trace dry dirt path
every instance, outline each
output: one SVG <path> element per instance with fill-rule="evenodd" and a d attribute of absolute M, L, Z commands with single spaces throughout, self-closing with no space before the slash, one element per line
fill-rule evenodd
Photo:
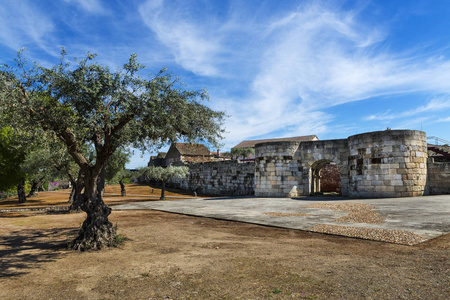
<path fill-rule="evenodd" d="M 448 299 L 450 295 L 449 266 L 449 235 L 415 246 L 407 246 L 370 241 L 278 228 L 152 211 L 114 211 L 110 219 L 118 225 L 118 230 L 128 238 L 122 246 L 98 252 L 72 252 L 59 247 L 76 233 L 77 229 L 84 218 L 84 214 L 64 214 L 37 212 L 2 214 L 0 218 L 0 298 L 5 299 Z"/>
<path fill-rule="evenodd" d="M 399 245 L 296 230 L 278 228 L 149 210 L 137 210 L 119 211 L 114 210 L 109 218 L 127 239 L 119 247 L 97 252 L 76 252 L 65 250 L 64 245 L 75 236 L 85 217 L 84 213 L 67 214 L 62 212 L 0 212 L 0 299 L 450 299 L 450 272 L 449 267 L 450 236 L 446 235 L 414 246 Z M 53 203 L 65 203 L 67 195 L 54 193 L 52 197 L 37 199 L 27 205 L 34 206 Z M 300 217 L 296 211 L 280 211 L 279 207 L 268 212 L 266 216 L 282 218 Z M 349 211 L 339 211 L 344 218 L 354 218 Z M 0 208 L 9 204 L 0 202 Z M 127 202 L 131 198 L 117 199 Z M 374 216 L 372 222 L 380 221 Z"/>

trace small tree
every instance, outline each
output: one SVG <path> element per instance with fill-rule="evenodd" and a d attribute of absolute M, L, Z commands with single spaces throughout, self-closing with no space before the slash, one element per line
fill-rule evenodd
<path fill-rule="evenodd" d="M 140 176 L 142 176 L 144 180 L 148 182 L 151 180 L 158 180 L 161 184 L 161 195 L 160 199 L 165 201 L 165 188 L 167 181 L 173 178 L 184 178 L 189 172 L 189 168 L 184 166 L 170 166 L 166 167 L 145 167 L 140 169 Z"/>
<path fill-rule="evenodd" d="M 240 157 L 244 158 L 250 157 L 250 156 L 255 154 L 255 152 L 254 148 L 250 147 L 246 148 L 232 148 L 231 151 L 231 155 L 236 159 Z"/>
<path fill-rule="evenodd" d="M 125 170 L 125 166 L 129 161 L 130 153 L 127 149 L 119 148 L 115 152 L 111 158 L 108 161 L 106 169 L 106 174 L 105 178 L 108 183 L 116 183 L 120 184 L 121 190 L 121 197 L 126 196 L 126 190 L 123 181 L 126 177 L 131 177 L 131 173 Z"/>
<path fill-rule="evenodd" d="M 65 58 L 65 52 L 63 48 L 60 63 L 52 68 L 43 67 L 36 64 L 30 67 L 20 52 L 16 60 L 16 68 L 3 65 L 0 69 L 0 117 L 7 114 L 15 126 L 29 130 L 37 126 L 45 130 L 53 132 L 66 146 L 68 152 L 81 169 L 84 182 L 84 191 L 81 201 L 81 208 L 87 215 L 77 237 L 69 246 L 74 249 L 100 249 L 114 244 L 115 231 L 112 223 L 108 220 L 111 210 L 103 201 L 101 194 L 102 183 L 98 180 L 108 160 L 118 148 L 130 145 L 143 150 L 181 139 L 192 141 L 205 141 L 215 144 L 223 131 L 221 127 L 224 114 L 204 106 L 200 102 L 208 99 L 207 91 L 194 91 L 185 89 L 178 79 L 164 70 L 147 80 L 137 74 L 144 66 L 138 63 L 135 55 L 131 55 L 128 61 L 121 70 L 111 72 L 108 67 L 100 65 L 94 61 L 96 55 L 88 53 L 85 58 L 76 60 L 76 66 L 72 68 Z M 87 145 L 91 145 L 95 150 L 95 157 L 91 162 L 82 150 Z"/>
<path fill-rule="evenodd" d="M 26 176 L 27 181 L 29 182 L 31 186 L 30 191 L 27 197 L 35 196 L 35 194 L 39 186 L 42 186 L 44 182 L 50 180 L 53 170 L 54 166 L 51 157 L 52 155 L 49 148 L 44 146 L 44 147 L 35 149 L 29 153 L 24 161 L 21 165 L 21 169 Z"/>

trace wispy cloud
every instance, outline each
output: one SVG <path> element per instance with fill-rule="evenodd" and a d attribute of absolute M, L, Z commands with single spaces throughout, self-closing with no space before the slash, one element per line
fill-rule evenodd
<path fill-rule="evenodd" d="M 224 46 L 220 42 L 215 31 L 221 28 L 213 28 L 214 24 L 208 24 L 212 27 L 201 26 L 195 18 L 197 16 L 186 13 L 188 6 L 184 3 L 178 3 L 180 7 L 172 6 L 166 9 L 164 1 L 153 1 L 151 0 L 146 2 L 139 7 L 140 14 L 144 22 L 156 35 L 160 42 L 167 46 L 174 56 L 176 61 L 186 69 L 200 75 L 205 75 L 210 76 L 220 74 L 215 64 L 219 59 L 218 55 L 222 50 Z"/>
<path fill-rule="evenodd" d="M 440 118 L 435 121 L 437 122 L 450 122 L 450 117 L 446 117 L 448 118 Z"/>
<path fill-rule="evenodd" d="M 82 56 L 88 50 L 99 54 L 99 61 L 113 68 L 120 67 L 131 53 L 138 53 L 140 61 L 152 68 L 167 67 L 181 76 L 190 88 L 209 88 L 212 100 L 209 104 L 215 109 L 225 110 L 230 117 L 226 123 L 226 142 L 229 147 L 243 139 L 266 137 L 292 136 L 306 134 L 329 134 L 339 128 L 342 133 L 358 131 L 361 124 L 393 127 L 441 121 L 448 122 L 448 118 L 438 114 L 450 110 L 450 59 L 446 40 L 439 49 L 425 35 L 404 47 L 401 25 L 403 13 L 409 18 L 411 13 L 398 6 L 394 13 L 395 21 L 381 13 L 373 13 L 369 4 L 348 3 L 342 6 L 338 2 L 322 1 L 285 1 L 282 5 L 274 1 L 188 1 L 180 0 L 114 1 L 114 5 L 102 0 L 64 0 L 55 5 L 54 1 L 4 0 L 0 8 L 0 42 L 13 50 L 30 45 L 36 53 L 46 51 L 48 60 L 59 56 L 59 45 L 65 45 L 70 56 Z M 360 116 L 356 110 L 347 113 L 346 108 L 363 107 L 365 102 L 375 109 Z M 386 106 L 386 101 L 377 106 L 377 100 L 388 98 L 392 101 L 402 101 L 400 105 Z M 375 2 L 372 7 L 381 8 L 380 12 L 389 12 L 391 8 Z M 424 104 L 417 100 L 418 94 L 429 100 Z M 408 95 L 416 96 L 416 102 L 405 101 Z M 428 12 L 419 9 L 426 17 Z"/>
<path fill-rule="evenodd" d="M 49 52 L 55 52 L 48 45 L 47 41 L 48 37 L 54 29 L 53 21 L 38 9 L 35 9 L 33 2 L 25 1 L 9 1 L 2 1 L 2 5 L 0 7 L 0 38 L 3 44 L 14 50 L 31 45 L 35 45 Z"/>
<path fill-rule="evenodd" d="M 108 11 L 103 5 L 100 0 L 64 0 L 65 2 L 80 6 L 81 8 L 90 13 L 100 14 L 104 14 L 108 12 Z"/>
<path fill-rule="evenodd" d="M 408 117 L 410 117 L 428 112 L 432 112 L 441 111 L 446 109 L 450 109 L 450 96 L 446 96 L 444 97 L 434 98 L 429 101 L 426 105 L 420 106 L 414 109 L 406 111 L 396 113 L 392 113 L 389 111 L 379 114 L 372 115 L 362 118 L 367 121 L 380 120 L 390 120 Z"/>
<path fill-rule="evenodd" d="M 366 23 L 353 12 L 336 9 L 331 10 L 321 3 L 304 6 L 270 23 L 264 36 L 267 42 L 260 60 L 260 64 L 251 85 L 254 96 L 242 101 L 249 109 L 232 112 L 238 116 L 228 123 L 232 132 L 238 128 L 254 128 L 244 131 L 249 136 L 262 135 L 281 128 L 288 130 L 296 123 L 298 130 L 294 132 L 302 133 L 301 128 L 307 128 L 311 134 L 329 130 L 328 123 L 334 117 L 324 113 L 324 109 L 350 102 L 371 99 L 383 95 L 393 95 L 402 93 L 425 92 L 444 94 L 450 93 L 450 60 L 444 57 L 403 54 L 390 52 L 384 43 L 389 34 L 385 27 Z M 400 114 L 400 116 L 411 116 L 422 112 L 448 108 L 450 101 L 442 99 L 433 99 L 427 105 Z M 367 118 L 383 120 L 398 117 L 393 114 L 386 114 Z"/>

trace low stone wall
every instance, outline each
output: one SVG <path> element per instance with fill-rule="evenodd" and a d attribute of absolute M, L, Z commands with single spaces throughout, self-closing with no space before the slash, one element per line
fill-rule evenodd
<path fill-rule="evenodd" d="M 186 190 L 195 191 L 200 194 L 216 195 L 221 196 L 248 196 L 254 194 L 254 186 L 255 166 L 254 162 L 239 163 L 236 161 L 220 161 L 218 162 L 212 162 L 198 163 L 189 165 L 189 175 L 184 179 L 175 179 L 168 183 L 172 186 Z"/>
<path fill-rule="evenodd" d="M 450 162 L 436 162 L 433 158 L 429 158 L 427 163 L 427 167 L 428 171 L 427 175 L 426 194 L 434 195 L 443 194 L 450 194 Z"/>

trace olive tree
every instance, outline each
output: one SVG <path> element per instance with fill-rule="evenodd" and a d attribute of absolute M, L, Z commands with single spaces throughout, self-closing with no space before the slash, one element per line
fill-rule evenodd
<path fill-rule="evenodd" d="M 45 130 L 53 132 L 66 146 L 69 153 L 82 171 L 84 183 L 84 191 L 80 208 L 87 214 L 78 235 L 70 245 L 71 249 L 100 249 L 114 244 L 115 228 L 108 219 L 111 209 L 104 203 L 99 191 L 99 177 L 112 154 L 120 147 L 129 145 L 143 150 L 181 139 L 189 141 L 205 141 L 214 144 L 221 138 L 224 114 L 209 108 L 201 103 L 209 97 L 205 90 L 197 91 L 189 90 L 182 85 L 177 77 L 170 74 L 164 69 L 155 75 L 141 76 L 144 66 L 137 62 L 137 56 L 133 54 L 122 68 L 112 72 L 108 67 L 95 62 L 96 55 L 88 53 L 83 59 L 76 59 L 73 67 L 66 58 L 66 53 L 63 48 L 60 63 L 52 67 L 44 67 L 34 63 L 29 65 L 20 50 L 14 67 L 3 65 L 0 70 L 0 114 L 15 115 L 11 120 L 16 122 L 15 126 L 30 128 L 37 126 Z M 89 161 L 82 150 L 85 144 L 93 145 L 95 152 L 95 160 Z"/>
<path fill-rule="evenodd" d="M 47 136 L 37 129 L 32 132 L 28 132 L 7 126 L 0 126 L 0 186 L 16 185 L 19 204 L 27 202 L 25 191 L 25 183 L 28 182 L 32 185 L 28 198 L 34 195 L 38 186 L 42 184 L 50 176 L 52 165 L 49 160 L 50 152 Z M 40 141 L 35 139 L 38 131 L 43 138 Z"/>
<path fill-rule="evenodd" d="M 141 168 L 139 174 L 142 178 L 148 182 L 151 180 L 155 180 L 161 182 L 161 193 L 160 200 L 165 200 L 165 189 L 167 181 L 173 178 L 184 178 L 189 172 L 189 168 L 185 166 L 170 166 L 166 167 L 147 167 Z"/>
<path fill-rule="evenodd" d="M 20 169 L 21 164 L 25 161 L 26 155 L 26 151 L 18 141 L 16 136 L 11 128 L 6 126 L 4 127 L 0 127 L 0 191 L 3 191 L 9 189 L 14 186 L 18 187 L 19 182 L 24 181 L 25 173 Z M 25 194 L 24 189 L 22 194 Z"/>
<path fill-rule="evenodd" d="M 231 151 L 231 155 L 236 158 L 243 157 L 244 159 L 250 156 L 255 154 L 255 152 L 254 148 L 250 147 L 246 148 L 232 148 Z"/>

